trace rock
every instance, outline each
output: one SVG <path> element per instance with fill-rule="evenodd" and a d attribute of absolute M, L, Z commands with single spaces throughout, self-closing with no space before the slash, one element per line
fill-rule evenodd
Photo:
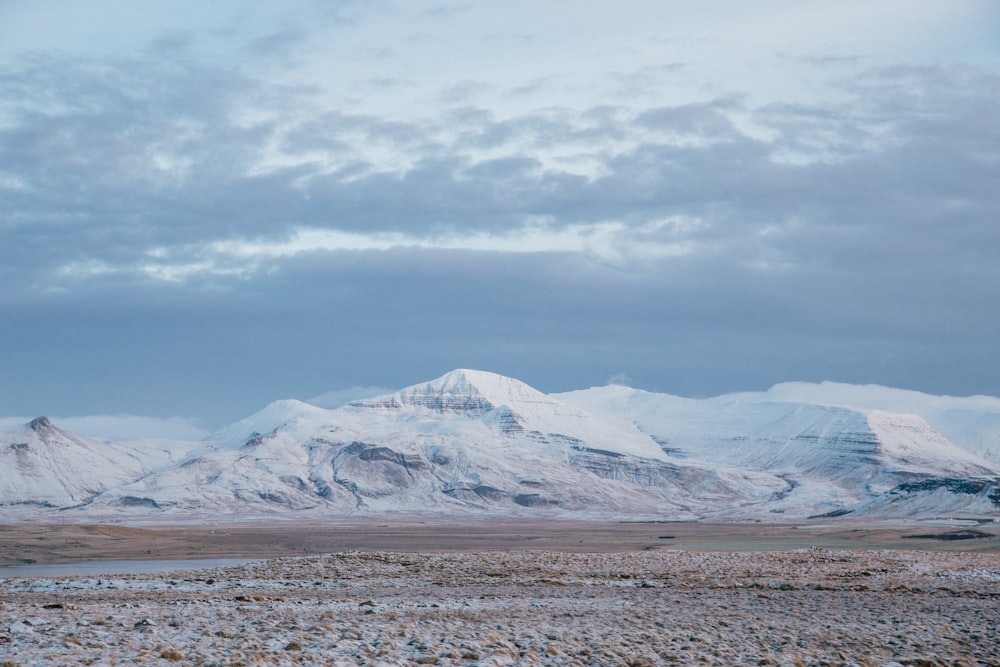
<path fill-rule="evenodd" d="M 155 624 L 147 619 L 142 619 L 133 624 L 133 629 L 139 632 L 153 633 Z"/>
<path fill-rule="evenodd" d="M 10 624 L 8 628 L 9 632 L 13 634 L 19 634 L 30 633 L 34 632 L 33 628 L 29 626 L 31 625 L 18 620 Z"/>

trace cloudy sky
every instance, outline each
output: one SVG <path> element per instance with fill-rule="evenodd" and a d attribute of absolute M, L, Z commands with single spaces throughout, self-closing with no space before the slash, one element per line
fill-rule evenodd
<path fill-rule="evenodd" d="M 362 385 L 397 388 L 464 366 L 513 375 L 547 392 L 625 379 L 634 386 L 693 397 L 765 387 L 785 379 L 876 383 L 936 393 L 1000 395 L 1000 4 L 986 0 L 703 1 L 458 2 L 353 0 L 319 2 L 0 0 L 0 417 L 130 415 L 135 423 L 211 428 L 250 414 L 274 398 L 301 398 Z"/>

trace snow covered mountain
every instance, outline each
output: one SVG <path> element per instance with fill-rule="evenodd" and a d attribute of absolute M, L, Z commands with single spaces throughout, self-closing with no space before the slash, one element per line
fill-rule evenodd
<path fill-rule="evenodd" d="M 627 419 L 659 442 L 669 452 L 683 459 L 728 465 L 773 474 L 787 480 L 793 489 L 770 507 L 771 512 L 795 515 L 835 512 L 874 499 L 901 486 L 915 491 L 923 487 L 911 485 L 937 479 L 990 479 L 1000 474 L 1000 465 L 951 442 L 918 415 L 891 413 L 865 406 L 875 405 L 889 407 L 900 403 L 899 390 L 854 389 L 854 400 L 844 400 L 851 395 L 850 386 L 832 385 L 824 393 L 815 386 L 798 383 L 778 386 L 769 392 L 733 394 L 704 400 L 688 399 L 613 385 L 557 395 L 560 399 L 604 415 Z M 921 395 L 909 391 L 907 406 L 914 406 Z M 960 498 L 949 504 L 956 506 L 965 502 L 980 507 L 972 498 Z"/>
<path fill-rule="evenodd" d="M 60 510 L 60 516 L 79 519 L 196 517 L 331 516 L 360 513 L 670 519 L 797 519 L 819 515 L 915 517 L 932 515 L 1000 517 L 1000 464 L 983 457 L 993 450 L 990 398 L 952 399 L 845 385 L 780 385 L 767 392 L 695 400 L 612 386 L 548 396 L 517 380 L 482 371 L 456 370 L 432 381 L 329 409 L 294 400 L 280 400 L 198 442 L 168 449 L 149 443 L 103 443 L 65 433 L 42 418 L 0 436 L 0 517 L 18 517 Z M 888 408 L 934 406 L 933 418 L 949 420 L 954 433 L 972 434 L 973 447 L 960 447 L 921 417 Z"/>
<path fill-rule="evenodd" d="M 436 380 L 373 399 L 352 402 L 331 411 L 295 401 L 279 401 L 215 434 L 204 451 L 181 464 L 104 494 L 100 502 L 111 508 L 127 498 L 164 511 L 211 510 L 216 513 L 251 510 L 260 513 L 282 512 L 288 509 L 345 512 L 448 511 L 510 514 L 554 510 L 576 516 L 662 515 L 696 518 L 719 496 L 759 502 L 782 490 L 786 484 L 769 476 L 712 466 L 685 465 L 669 457 L 656 442 L 630 424 L 600 418 L 549 397 L 517 380 L 479 371 L 456 370 Z"/>
<path fill-rule="evenodd" d="M 814 383 L 798 382 L 779 383 L 765 392 L 732 394 L 728 398 L 752 402 L 769 402 L 798 403 L 846 408 L 866 413 L 877 410 L 892 413 L 918 415 L 950 441 L 992 462 L 1000 464 L 1000 398 L 982 395 L 965 397 L 937 396 L 914 391 L 874 385 L 855 385 L 831 382 Z"/>
<path fill-rule="evenodd" d="M 0 506 L 23 505 L 54 508 L 85 505 L 107 489 L 129 482 L 170 461 L 167 453 L 154 447 L 137 447 L 121 443 L 105 443 L 73 434 L 55 427 L 46 417 L 39 417 L 26 424 L 0 433 Z"/>

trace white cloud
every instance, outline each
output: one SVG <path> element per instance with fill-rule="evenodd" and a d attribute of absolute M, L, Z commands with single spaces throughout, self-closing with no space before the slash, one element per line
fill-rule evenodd
<path fill-rule="evenodd" d="M 617 385 L 629 387 L 634 386 L 634 381 L 627 373 L 619 372 L 608 378 L 605 383 L 607 385 Z"/>
<path fill-rule="evenodd" d="M 178 248 L 158 247 L 148 252 L 145 260 L 116 267 L 99 261 L 74 262 L 63 266 L 56 272 L 59 278 L 82 280 L 113 274 L 141 274 L 159 281 L 178 283 L 202 277 L 222 277 L 249 278 L 275 261 L 285 261 L 303 254 L 322 252 L 381 251 L 396 249 L 431 249 L 523 254 L 550 253 L 572 253 L 605 264 L 636 267 L 636 263 L 694 254 L 703 246 L 687 234 L 701 225 L 698 220 L 683 215 L 639 225 L 629 225 L 622 222 L 605 222 L 558 227 L 540 220 L 533 224 L 503 233 L 458 230 L 442 235 L 415 235 L 398 232 L 361 233 L 330 229 L 302 227 L 294 229 L 286 240 L 233 239 L 198 245 L 187 244 Z"/>
<path fill-rule="evenodd" d="M 306 402 L 318 407 L 329 409 L 334 409 L 352 401 L 376 397 L 393 393 L 395 390 L 382 387 L 370 386 L 358 386 L 350 388 L 330 391 L 314 397 L 310 398 Z"/>
<path fill-rule="evenodd" d="M 15 174 L 3 172 L 0 172 L 0 188 L 3 188 L 11 190 L 21 190 L 25 189 L 27 184 L 23 178 Z"/>
<path fill-rule="evenodd" d="M 110 440 L 160 439 L 199 440 L 209 434 L 197 419 L 180 417 L 163 418 L 121 414 L 113 415 L 97 415 L 77 417 L 53 418 L 53 423 L 62 428 L 83 435 Z"/>
<path fill-rule="evenodd" d="M 12 417 L 4 417 L 0 419 L 0 431 L 9 431 L 20 427 L 29 422 L 30 418 Z"/>
<path fill-rule="evenodd" d="M 59 428 L 83 436 L 114 441 L 149 439 L 181 440 L 188 441 L 200 440 L 209 433 L 197 419 L 180 417 L 163 418 L 122 414 L 68 417 L 50 417 L 50 421 Z M 0 418 L 0 430 L 10 430 L 26 424 L 30 419 L 12 417 Z"/>

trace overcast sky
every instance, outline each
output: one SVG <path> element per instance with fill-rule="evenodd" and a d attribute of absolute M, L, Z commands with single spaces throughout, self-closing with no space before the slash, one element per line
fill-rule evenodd
<path fill-rule="evenodd" d="M 512 375 L 546 392 L 626 380 L 634 386 L 692 397 L 766 387 L 786 379 L 873 383 L 947 394 L 1000 394 L 1000 3 L 983 0 L 701 1 L 323 2 L 0 0 L 0 417 L 134 415 L 211 428 L 248 415 L 273 399 L 311 397 L 360 385 L 397 388 L 465 366 Z"/>

